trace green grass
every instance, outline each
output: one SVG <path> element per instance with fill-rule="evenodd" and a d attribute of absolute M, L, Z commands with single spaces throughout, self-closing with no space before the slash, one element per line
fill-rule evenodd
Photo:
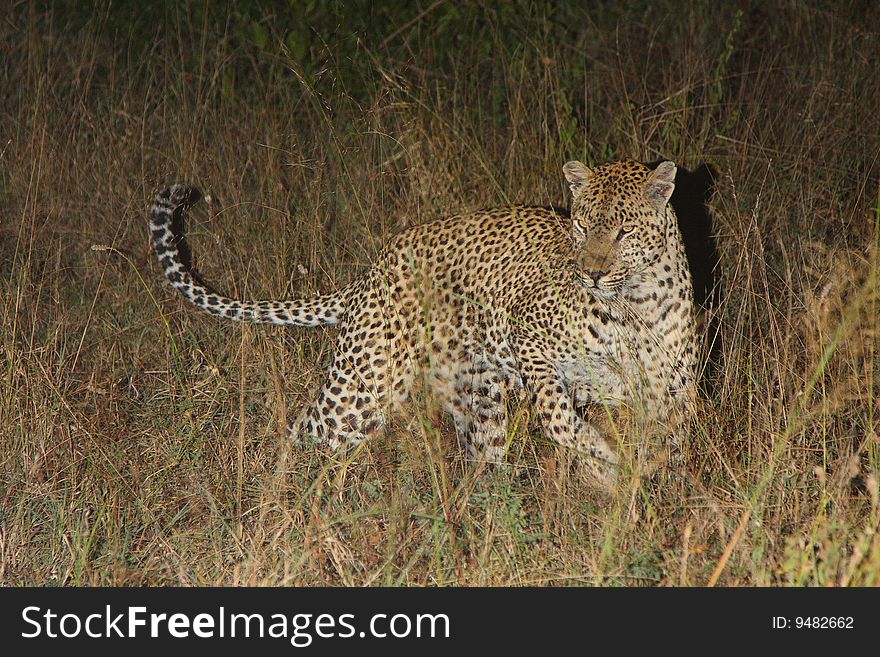
<path fill-rule="evenodd" d="M 370 14 L 370 31 L 356 34 L 359 16 L 336 3 L 293 15 L 279 2 L 216 15 L 184 2 L 161 12 L 122 3 L 100 7 L 16 3 L 0 19 L 0 286 L 0 579 L 4 584 L 71 585 L 880 585 L 878 278 L 880 243 L 880 78 L 876 70 L 880 33 L 867 3 L 681 3 L 669 1 L 590 10 L 539 3 L 439 4 L 423 16 L 407 2 Z M 576 157 L 590 163 L 623 157 L 717 167 L 720 181 L 711 205 L 720 256 L 719 362 L 680 466 L 622 484 L 614 494 L 599 493 L 582 480 L 571 456 L 545 441 L 523 415 L 512 437 L 508 468 L 478 476 L 428 398 L 395 422 L 385 438 L 345 456 L 291 450 L 284 439 L 287 420 L 316 391 L 332 353 L 334 332 L 231 325 L 195 312 L 166 284 L 149 250 L 146 210 L 155 192 L 174 181 L 192 181 L 213 198 L 195 208 L 188 234 L 197 267 L 219 290 L 247 298 L 286 297 L 344 285 L 370 262 L 385 238 L 405 227 L 466 209 L 516 202 L 566 203 L 561 164 Z"/>

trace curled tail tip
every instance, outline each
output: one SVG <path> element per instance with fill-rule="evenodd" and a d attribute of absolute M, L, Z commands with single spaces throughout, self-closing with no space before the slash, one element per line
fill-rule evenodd
<path fill-rule="evenodd" d="M 203 197 L 198 189 L 191 185 L 187 184 L 174 184 L 161 191 L 155 198 L 154 206 L 169 207 L 176 209 L 177 207 L 184 206 L 188 207 L 198 202 Z"/>

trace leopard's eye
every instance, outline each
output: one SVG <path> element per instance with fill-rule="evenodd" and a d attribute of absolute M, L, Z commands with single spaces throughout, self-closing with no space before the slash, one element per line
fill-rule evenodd
<path fill-rule="evenodd" d="M 617 238 L 619 240 L 623 238 L 626 235 L 632 232 L 635 228 L 635 224 L 623 224 L 618 233 Z"/>
<path fill-rule="evenodd" d="M 585 227 L 581 222 L 576 219 L 573 220 L 573 225 L 576 231 L 583 236 L 587 235 L 587 231 Z"/>

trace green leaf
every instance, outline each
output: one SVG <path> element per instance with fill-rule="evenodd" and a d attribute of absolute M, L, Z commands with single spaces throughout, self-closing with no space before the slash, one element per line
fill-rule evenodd
<path fill-rule="evenodd" d="M 255 20 L 251 20 L 249 24 L 250 38 L 255 45 L 262 50 L 265 50 L 269 40 L 268 30 Z"/>
<path fill-rule="evenodd" d="M 308 50 L 308 42 L 304 35 L 298 33 L 294 30 L 290 30 L 285 37 L 285 44 L 291 56 L 298 61 L 304 60 Z"/>

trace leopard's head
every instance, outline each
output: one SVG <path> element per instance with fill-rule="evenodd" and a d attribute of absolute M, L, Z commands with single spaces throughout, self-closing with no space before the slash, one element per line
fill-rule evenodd
<path fill-rule="evenodd" d="M 674 214 L 666 209 L 674 188 L 676 165 L 666 160 L 653 170 L 637 162 L 621 161 L 590 168 L 575 160 L 564 165 L 563 171 L 572 191 L 571 224 L 575 272 L 586 286 L 601 296 L 610 297 L 639 284 L 641 273 L 657 261 L 668 247 L 667 238 L 669 222 L 675 222 Z"/>

